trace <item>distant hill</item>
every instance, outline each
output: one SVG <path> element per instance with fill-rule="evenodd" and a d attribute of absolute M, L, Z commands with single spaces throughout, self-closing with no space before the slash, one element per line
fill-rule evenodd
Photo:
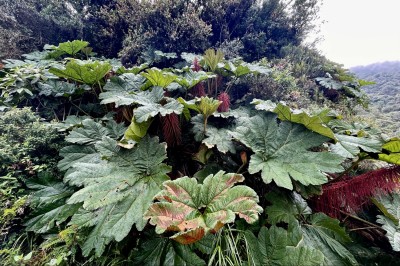
<path fill-rule="evenodd" d="M 370 109 L 368 113 L 362 113 L 363 117 L 367 115 L 374 119 L 376 124 L 384 128 L 392 134 L 400 135 L 400 61 L 393 61 L 389 62 L 376 63 L 364 66 L 359 66 L 349 69 L 361 79 L 375 82 L 377 84 L 373 85 L 365 86 L 364 89 L 371 99 L 370 105 Z"/>

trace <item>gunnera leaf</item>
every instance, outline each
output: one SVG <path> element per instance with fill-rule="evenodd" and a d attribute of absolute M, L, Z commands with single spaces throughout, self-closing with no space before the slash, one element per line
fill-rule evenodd
<path fill-rule="evenodd" d="M 335 134 L 337 140 L 338 140 L 337 144 L 331 145 L 332 152 L 333 152 L 345 158 L 354 158 L 362 151 L 376 153 L 381 152 L 382 142 L 376 139 L 370 138 L 352 136 L 337 134 Z"/>
<path fill-rule="evenodd" d="M 217 128 L 209 124 L 207 126 L 207 130 L 204 135 L 204 117 L 202 114 L 198 114 L 191 119 L 191 123 L 193 124 L 192 132 L 196 141 L 200 141 L 204 144 L 210 149 L 216 146 L 218 150 L 224 154 L 228 152 L 235 153 L 236 149 L 231 137 L 230 131 L 233 128 Z"/>
<path fill-rule="evenodd" d="M 378 215 L 377 223 L 381 224 L 383 229 L 386 231 L 386 235 L 394 251 L 400 251 L 400 195 L 393 193 L 390 195 L 381 196 L 373 201 L 377 205 L 384 215 Z"/>
<path fill-rule="evenodd" d="M 78 144 L 92 144 L 98 141 L 102 140 L 103 136 L 105 136 L 109 134 L 109 133 L 108 129 L 101 124 L 91 119 L 87 119 L 82 121 L 82 126 L 84 127 L 76 128 L 71 131 L 69 135 L 65 138 L 65 140 L 71 143 Z"/>
<path fill-rule="evenodd" d="M 265 101 L 257 99 L 254 99 L 251 103 L 256 105 L 256 110 L 263 110 L 276 113 L 281 121 L 289 121 L 295 123 L 301 124 L 310 130 L 327 137 L 336 140 L 334 133 L 327 125 L 328 122 L 336 118 L 336 116 L 331 114 L 330 110 L 326 109 L 315 115 L 310 115 L 305 112 L 300 112 L 296 113 L 287 106 L 281 103 L 275 104 L 270 101 Z"/>
<path fill-rule="evenodd" d="M 187 89 L 188 89 L 192 88 L 198 84 L 202 81 L 211 78 L 215 77 L 215 75 L 211 75 L 203 71 L 197 71 L 199 72 L 193 71 L 189 71 L 184 74 L 184 76 L 181 76 L 177 78 L 176 82 L 183 87 Z"/>
<path fill-rule="evenodd" d="M 60 42 L 58 46 L 50 46 L 50 49 L 55 50 L 48 55 L 52 57 L 56 58 L 64 54 L 72 55 L 73 56 L 89 45 L 89 42 L 78 40 L 72 40 L 74 41 L 69 41 L 61 43 Z"/>
<path fill-rule="evenodd" d="M 170 179 L 167 174 L 172 169 L 162 162 L 166 159 L 166 144 L 160 144 L 157 138 L 144 137 L 136 146 L 129 150 L 119 147 L 117 141 L 105 136 L 101 142 L 97 142 L 95 146 L 96 150 L 102 153 L 103 160 L 96 163 L 75 162 L 70 170 L 66 173 L 64 181 L 81 188 L 68 199 L 67 204 L 83 203 L 81 212 L 73 216 L 70 224 L 73 225 L 94 227 L 84 245 L 84 255 L 88 256 L 92 249 L 96 249 L 96 255 L 100 256 L 106 244 L 111 240 L 121 241 L 127 235 L 134 224 L 138 230 L 142 231 L 147 221 L 143 217 L 145 212 L 150 206 L 155 195 L 161 191 L 163 182 Z"/>
<path fill-rule="evenodd" d="M 70 127 L 75 127 L 65 139 L 67 141 L 76 145 L 66 146 L 60 150 L 60 155 L 65 158 L 58 162 L 58 167 L 63 171 L 68 169 L 78 162 L 93 163 L 99 163 L 101 160 L 101 154 L 94 147 L 95 144 L 102 141 L 105 136 L 108 136 L 117 139 L 122 136 L 126 129 L 123 123 L 119 124 L 113 121 L 106 121 L 104 125 L 101 123 L 88 118 L 83 120 L 77 117 L 73 117 L 70 119 L 68 118 L 65 122 L 64 128 L 61 124 L 61 129 L 65 130 Z"/>
<path fill-rule="evenodd" d="M 274 181 L 278 186 L 293 190 L 292 178 L 304 185 L 321 185 L 328 181 L 325 173 L 332 173 L 341 172 L 343 169 L 340 164 L 344 159 L 336 154 L 325 152 L 318 152 L 310 151 L 311 148 L 319 146 L 330 139 L 319 134 L 314 133 L 306 128 L 302 125 L 284 121 L 279 123 L 275 114 L 261 114 L 241 121 L 240 126 L 232 133 L 233 137 L 251 149 L 256 153 L 251 156 L 249 167 L 249 173 L 254 174 L 261 171 L 261 177 L 266 184 Z"/>
<path fill-rule="evenodd" d="M 317 213 L 308 217 L 307 222 L 301 226 L 304 239 L 305 246 L 313 247 L 321 251 L 325 256 L 324 261 L 324 265 L 358 265 L 358 263 L 350 251 L 343 245 L 351 240 L 350 239 L 344 229 L 339 225 L 339 221 L 331 218 L 322 213 Z"/>
<path fill-rule="evenodd" d="M 90 61 L 74 60 L 69 61 L 63 69 L 57 68 L 53 68 L 55 67 L 50 68 L 49 72 L 57 76 L 62 78 L 71 79 L 78 82 L 90 85 L 93 85 L 102 80 L 105 75 L 112 69 L 112 67 L 109 62 Z"/>
<path fill-rule="evenodd" d="M 116 108 L 117 107 L 126 105 L 130 105 L 135 102 L 135 94 L 140 91 L 140 87 L 144 84 L 145 79 L 144 76 L 127 73 L 117 77 L 113 77 L 108 81 L 104 87 L 104 92 L 100 93 L 99 97 L 102 101 L 101 100 L 101 104 L 105 104 L 114 103 Z"/>
<path fill-rule="evenodd" d="M 59 224 L 63 222 L 76 213 L 81 206 L 81 204 L 71 204 L 73 205 L 66 204 L 66 199 L 70 197 L 73 194 L 74 190 L 52 176 L 48 174 L 42 174 L 36 179 L 30 179 L 27 183 L 28 188 L 34 191 L 30 197 L 31 207 L 35 207 L 33 211 L 29 216 L 27 221 L 24 224 L 27 231 L 33 231 L 36 233 L 45 233 Z"/>
<path fill-rule="evenodd" d="M 170 230 L 175 233 L 171 238 L 182 244 L 188 244 L 193 243 L 201 239 L 208 233 L 215 233 L 225 224 L 234 222 L 236 214 L 250 223 L 254 222 L 258 219 L 258 215 L 263 209 L 257 204 L 258 198 L 256 192 L 249 187 L 243 185 L 233 187 L 235 183 L 241 182 L 245 179 L 239 174 L 226 174 L 221 170 L 215 175 L 210 175 L 204 179 L 203 184 L 198 184 L 196 179 L 187 177 L 180 178 L 173 181 L 168 181 L 164 183 L 164 190 L 157 194 L 155 198 L 159 202 L 153 203 L 145 215 L 145 219 L 150 219 L 150 223 L 156 226 L 156 232 L 160 234 Z"/>
<path fill-rule="evenodd" d="M 295 266 L 300 265 L 305 265 L 309 266 L 318 265 L 322 265 L 324 260 L 324 256 L 322 252 L 311 247 L 306 247 L 299 245 L 301 238 L 301 232 L 286 231 L 285 229 L 276 226 L 272 226 L 268 229 L 262 226 L 257 239 L 250 231 L 245 231 L 245 237 L 248 244 L 250 252 L 254 265 L 261 266 L 287 266 L 291 265 Z M 297 233 L 296 237 L 292 236 Z"/>
<path fill-rule="evenodd" d="M 400 165 L 400 139 L 398 138 L 393 138 L 386 143 L 382 146 L 383 152 L 379 155 L 379 159 L 390 163 Z"/>
<path fill-rule="evenodd" d="M 311 248 L 321 251 L 324 255 L 324 260 L 323 265 L 359 265 L 350 251 L 346 248 L 346 244 L 352 241 L 343 227 L 341 227 L 338 220 L 329 217 L 322 213 L 318 213 L 312 214 L 311 210 L 304 199 L 299 195 L 295 193 L 288 195 L 285 193 L 272 192 L 267 195 L 267 200 L 272 204 L 265 209 L 268 216 L 268 222 L 273 225 L 277 225 L 283 222 L 288 224 L 289 232 L 288 237 L 294 238 L 298 238 L 298 231 L 301 232 L 302 245 Z"/>
<path fill-rule="evenodd" d="M 166 266 L 172 265 L 187 266 L 204 266 L 207 264 L 203 260 L 194 253 L 188 245 L 183 245 L 174 241 L 172 241 L 167 238 L 153 237 L 140 245 L 139 250 L 135 253 L 134 264 L 137 265 L 151 266 L 155 265 Z"/>
<path fill-rule="evenodd" d="M 153 86 L 157 86 L 163 88 L 165 88 L 178 78 L 175 74 L 168 72 L 155 68 L 150 68 L 152 69 L 147 69 L 146 72 L 139 73 L 143 76 L 150 81 Z"/>
<path fill-rule="evenodd" d="M 78 91 L 78 87 L 75 84 L 61 81 L 57 80 L 53 80 L 51 79 L 44 82 L 40 82 L 38 83 L 38 87 L 40 90 L 39 95 L 51 96 L 58 97 L 63 97 L 61 96 L 67 97 L 74 94 L 77 89 Z"/>
<path fill-rule="evenodd" d="M 183 105 L 176 100 L 168 97 L 164 97 L 164 90 L 160 87 L 155 87 L 151 90 L 138 92 L 132 98 L 132 102 L 141 105 L 134 110 L 135 122 L 141 123 L 149 120 L 149 119 L 158 115 L 165 116 L 173 113 L 177 114 L 181 114 L 183 110 Z"/>

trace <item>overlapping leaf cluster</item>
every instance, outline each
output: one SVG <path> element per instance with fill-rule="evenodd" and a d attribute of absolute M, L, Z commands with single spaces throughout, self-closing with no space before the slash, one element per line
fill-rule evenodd
<path fill-rule="evenodd" d="M 204 265 L 207 259 L 212 260 L 232 243 L 220 236 L 235 235 L 236 244 L 247 248 L 238 250 L 239 256 L 252 265 L 356 265 L 357 261 L 347 247 L 351 240 L 339 221 L 320 213 L 314 213 L 304 199 L 323 193 L 322 186 L 346 174 L 346 164 L 372 158 L 398 164 L 399 142 L 397 138 L 388 140 L 376 133 L 341 121 L 340 116 L 326 109 L 311 113 L 304 110 L 294 110 L 284 103 L 275 103 L 262 99 L 254 99 L 251 106 L 241 106 L 242 99 L 231 98 L 226 112 L 217 112 L 223 101 L 218 99 L 218 93 L 229 95 L 231 87 L 241 78 L 256 78 L 261 75 L 270 75 L 270 70 L 265 64 L 257 63 L 251 64 L 238 60 L 225 60 L 221 51 L 208 50 L 204 56 L 181 54 L 183 68 L 150 68 L 151 63 L 130 68 L 126 68 L 111 60 L 72 58 L 52 62 L 36 74 L 25 78 L 24 83 L 30 82 L 32 86 L 25 92 L 31 95 L 32 104 L 36 99 L 41 103 L 39 107 L 55 113 L 55 118 L 64 122 L 54 125 L 65 138 L 66 146 L 61 149 L 58 167 L 64 177 L 42 175 L 31 179 L 26 184 L 32 191 L 30 217 L 25 221 L 26 230 L 41 234 L 50 234 L 62 229 L 76 231 L 82 257 L 101 257 L 107 250 L 119 245 L 130 248 L 135 257 L 132 261 L 146 265 Z M 66 56 L 90 55 L 86 42 L 70 42 L 54 47 L 48 47 L 47 55 L 54 59 Z M 2 80 L 3 98 L 10 103 L 19 88 L 12 75 L 14 70 Z M 396 229 L 383 215 L 378 221 L 383 225 L 396 250 Z M 41 101 L 42 97 L 50 101 L 60 98 L 65 99 L 55 107 Z M 159 52 L 157 56 L 177 60 L 178 56 Z M 319 80 L 324 87 L 328 81 Z"/>

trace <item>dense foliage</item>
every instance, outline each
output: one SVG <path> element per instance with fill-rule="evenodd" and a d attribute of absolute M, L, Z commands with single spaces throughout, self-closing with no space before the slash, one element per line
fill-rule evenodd
<path fill-rule="evenodd" d="M 366 125 L 347 123 L 337 112 L 346 108 L 362 105 L 366 99 L 360 88 L 365 83 L 337 66 L 316 56 L 314 63 L 321 62 L 327 74 L 308 68 L 298 68 L 299 60 L 295 58 L 309 51 L 292 49 L 284 60 L 247 63 L 239 59 L 226 60 L 223 51 L 209 49 L 202 55 L 155 52 L 157 57 L 127 69 L 119 61 L 96 58 L 85 41 L 74 41 L 45 46 L 43 51 L 26 55 L 24 60 L 6 60 L 0 81 L 3 132 L 1 140 L 2 206 L 3 242 L 0 255 L 5 264 L 54 265 L 98 264 L 191 265 L 356 265 L 365 252 L 374 261 L 395 259 L 397 248 L 397 219 L 390 215 L 390 195 L 398 189 L 399 168 L 388 168 L 390 175 L 379 176 L 374 170 L 362 176 L 362 162 L 373 159 L 399 165 L 400 142 L 398 138 L 389 139 Z M 362 213 L 370 196 L 376 196 L 373 202 L 383 213 L 377 220 Z M 340 191 L 352 190 L 362 201 L 353 201 L 333 197 Z M 274 91 L 254 90 L 248 84 L 262 84 L 268 80 Z M 366 233 L 378 239 L 374 248 L 364 245 Z M 337 110 L 321 109 L 321 105 L 337 106 Z M 360 180 L 367 180 L 371 185 L 359 185 Z M 30 106 L 36 114 L 27 109 L 12 108 Z M 16 232 L 24 232 L 22 237 L 16 239 Z M 309 110 L 294 110 L 299 105 Z M 349 235 L 348 227 L 358 233 Z M 307 79 L 307 72 L 316 76 Z M 350 118 L 351 110 L 343 114 Z M 303 88 L 298 86 L 307 83 L 309 87 Z M 168 69 L 154 66 L 168 65 Z M 270 99 L 287 102 L 274 103 Z"/>
<path fill-rule="evenodd" d="M 111 1 L 71 0 L 67 1 L 45 0 L 18 0 L 14 1 L 0 0 L 0 59 L 14 57 L 41 47 L 47 43 L 56 43 L 73 39 L 84 39 L 90 41 L 95 51 L 109 57 L 121 56 L 124 63 L 134 64 L 138 58 L 151 56 L 155 49 L 167 52 L 190 52 L 201 53 L 210 47 L 220 47 L 228 57 L 241 56 L 250 61 L 264 57 L 281 57 L 281 48 L 290 44 L 298 45 L 312 28 L 312 21 L 317 17 L 318 1 L 314 0 L 289 1 L 275 0 L 264 1 L 246 0 L 219 0 L 205 1 L 171 0 L 143 1 L 135 0 Z"/>
<path fill-rule="evenodd" d="M 110 1 L 0 0 L 0 82 L 0 265 L 397 265 L 399 257 L 399 215 L 400 139 L 386 128 L 376 129 L 354 115 L 368 107 L 368 98 L 363 89 L 369 82 L 360 79 L 338 64 L 329 61 L 313 49 L 300 44 L 313 25 L 318 9 L 317 0 L 272 0 L 150 1 L 128 0 Z"/>

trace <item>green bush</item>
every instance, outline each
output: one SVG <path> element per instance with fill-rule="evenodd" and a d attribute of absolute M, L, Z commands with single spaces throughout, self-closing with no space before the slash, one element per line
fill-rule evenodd
<path fill-rule="evenodd" d="M 41 173 L 48 172 L 57 175 L 56 165 L 60 146 L 60 137 L 57 132 L 45 123 L 27 107 L 22 109 L 12 109 L 6 112 L 0 112 L 0 209 L 1 239 L 0 249 L 11 245 L 16 239 L 21 229 L 21 222 L 27 212 L 26 208 L 28 205 L 27 197 L 28 193 L 26 185 L 27 181 L 36 177 Z"/>

